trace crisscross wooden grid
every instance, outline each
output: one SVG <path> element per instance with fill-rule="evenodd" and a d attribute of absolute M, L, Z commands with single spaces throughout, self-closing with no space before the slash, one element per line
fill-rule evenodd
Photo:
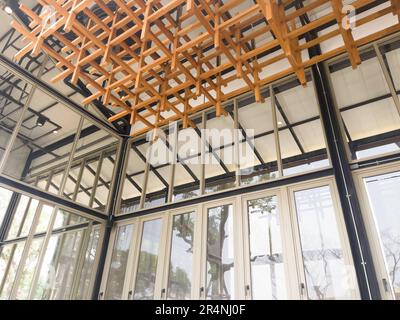
<path fill-rule="evenodd" d="M 113 121 L 130 115 L 130 121 L 134 128 L 131 135 L 138 135 L 172 121 L 182 119 L 184 127 L 195 126 L 188 116 L 209 107 L 215 107 L 217 116 L 226 114 L 223 107 L 223 102 L 239 94 L 252 90 L 258 102 L 262 100 L 260 87 L 290 73 L 295 73 L 300 83 L 306 85 L 305 67 L 347 51 L 354 69 L 361 61 L 357 47 L 399 30 L 399 23 L 355 41 L 351 31 L 342 24 L 344 17 L 342 0 L 316 0 L 299 7 L 289 6 L 293 0 L 258 0 L 254 2 L 246 0 L 172 0 L 168 1 L 152 0 L 84 0 L 37 0 L 45 9 L 39 15 L 24 5 L 19 8 L 31 19 L 28 27 L 14 20 L 11 25 L 24 36 L 27 44 L 16 56 L 17 60 L 27 54 L 36 55 L 42 50 L 56 60 L 60 73 L 51 81 L 59 81 L 68 77 L 75 85 L 79 78 L 93 94 L 81 102 L 86 105 L 95 99 L 100 99 L 104 105 L 114 107 L 117 113 L 108 120 Z M 391 0 L 390 5 L 366 14 L 356 22 L 358 27 L 388 14 L 399 15 L 399 0 Z M 338 36 L 342 37 L 344 45 L 311 58 L 306 53 L 308 49 Z M 372 0 L 356 0 L 351 3 L 356 10 L 374 4 Z M 63 49 L 59 53 L 45 42 L 50 37 L 58 41 Z M 277 71 L 267 68 L 282 61 L 288 66 Z M 304 13 L 316 18 L 305 22 Z M 313 32 L 318 36 L 310 39 L 304 36 Z M 337 27 L 324 29 L 334 21 Z M 315 12 L 324 12 L 320 16 Z"/>

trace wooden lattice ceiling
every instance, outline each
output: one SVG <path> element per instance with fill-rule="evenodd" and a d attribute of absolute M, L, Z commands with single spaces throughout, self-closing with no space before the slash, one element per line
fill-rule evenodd
<path fill-rule="evenodd" d="M 256 101 L 262 101 L 260 87 L 268 83 L 291 73 L 295 73 L 300 83 L 306 85 L 305 67 L 347 51 L 351 63 L 354 68 L 361 62 L 357 47 L 399 30 L 399 23 L 355 41 L 351 30 L 343 27 L 343 0 L 324 0 L 306 1 L 304 6 L 289 6 L 294 0 L 258 0 L 253 2 L 248 0 L 146 0 L 85 0 L 37 0 L 40 4 L 53 9 L 37 14 L 23 4 L 19 8 L 31 19 L 28 27 L 14 20 L 11 25 L 23 35 L 28 44 L 15 56 L 17 60 L 27 54 L 38 55 L 42 50 L 56 60 L 60 73 L 51 81 L 60 81 L 68 76 L 75 85 L 79 78 L 93 93 L 81 103 L 86 104 L 99 98 L 104 104 L 115 108 L 117 114 L 108 120 L 114 121 L 129 115 L 134 129 L 131 135 L 137 135 L 181 118 L 185 127 L 194 125 L 188 116 L 209 107 L 215 107 L 217 116 L 226 114 L 223 107 L 224 101 L 247 91 L 254 91 Z M 361 26 L 388 14 L 398 15 L 400 11 L 400 0 L 391 0 L 390 5 L 364 14 L 355 24 Z M 310 58 L 306 53 L 308 49 L 340 36 L 344 45 Z M 376 2 L 369 0 L 356 0 L 351 3 L 356 10 Z M 58 41 L 63 48 L 59 53 L 45 42 L 50 37 Z M 286 67 L 281 69 L 267 68 L 280 62 L 287 63 Z M 307 39 L 304 35 L 314 33 L 319 36 Z M 306 13 L 312 20 L 304 19 Z"/>

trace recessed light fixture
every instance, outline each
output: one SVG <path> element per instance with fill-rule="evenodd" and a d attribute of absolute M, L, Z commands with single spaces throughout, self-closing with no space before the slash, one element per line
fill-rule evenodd
<path fill-rule="evenodd" d="M 10 6 L 6 5 L 4 8 L 4 11 L 8 14 L 12 14 L 13 12 L 12 8 Z"/>
<path fill-rule="evenodd" d="M 58 129 L 54 129 L 53 132 L 55 134 L 57 134 L 59 132 Z"/>
<path fill-rule="evenodd" d="M 278 125 L 282 125 L 282 122 L 280 121 L 277 122 Z"/>

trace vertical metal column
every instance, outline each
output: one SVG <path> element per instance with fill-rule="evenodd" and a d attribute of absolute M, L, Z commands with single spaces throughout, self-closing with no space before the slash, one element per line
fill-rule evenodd
<path fill-rule="evenodd" d="M 284 176 L 283 175 L 283 169 L 281 153 L 279 134 L 279 130 L 277 121 L 276 104 L 275 97 L 275 93 L 273 87 L 273 85 L 269 85 L 269 90 L 271 102 L 272 117 L 274 132 L 275 146 L 277 157 L 277 165 L 279 176 L 280 177 Z"/>
<path fill-rule="evenodd" d="M 324 127 L 331 159 L 340 199 L 354 263 L 357 278 L 359 286 L 361 298 L 369 300 L 381 298 L 377 279 L 364 223 L 362 216 L 354 182 L 344 146 L 345 142 L 341 139 L 340 128 L 332 97 L 332 93 L 330 88 L 327 74 L 323 64 L 320 63 L 312 66 L 313 82 L 321 113 L 321 117 Z"/>
<path fill-rule="evenodd" d="M 101 299 L 103 293 L 100 292 L 100 288 L 103 275 L 104 271 L 105 263 L 108 250 L 111 233 L 114 221 L 114 217 L 116 213 L 119 209 L 119 202 L 117 198 L 119 194 L 119 189 L 122 188 L 123 182 L 125 175 L 123 171 L 124 167 L 125 159 L 128 153 L 128 147 L 129 145 L 128 138 L 122 138 L 121 145 L 119 151 L 119 155 L 117 158 L 116 166 L 115 170 L 116 174 L 114 183 L 110 191 L 111 195 L 110 200 L 110 210 L 105 228 L 104 235 L 101 246 L 101 250 L 95 278 L 92 291 L 92 300 L 96 300 Z"/>
<path fill-rule="evenodd" d="M 94 203 L 96 193 L 101 172 L 104 158 L 104 152 L 105 151 L 101 152 L 98 162 L 98 165 L 96 169 L 96 172 L 93 185 L 93 189 L 92 187 L 89 203 L 88 206 L 92 208 Z"/>
<path fill-rule="evenodd" d="M 240 140 L 239 133 L 239 120 L 238 107 L 238 103 L 237 99 L 234 99 L 234 145 L 233 150 L 234 154 L 235 174 L 235 187 L 239 187 L 241 182 L 240 179 L 240 161 L 239 144 Z"/>
<path fill-rule="evenodd" d="M 172 149 L 171 151 L 172 155 L 171 170 L 169 179 L 168 183 L 169 183 L 168 187 L 167 199 L 167 203 L 168 203 L 172 202 L 175 178 L 176 165 L 178 157 L 177 148 L 178 150 L 178 132 L 179 128 L 178 123 L 176 120 L 170 127 L 170 136 L 172 136 L 172 147 L 170 142 L 170 145 Z M 173 130 L 172 134 L 171 130 Z"/>
<path fill-rule="evenodd" d="M 201 170 L 200 174 L 200 178 L 199 195 L 203 195 L 205 191 L 205 163 L 206 143 L 206 139 L 205 134 L 202 130 L 201 133 L 201 138 L 200 136 L 201 142 L 201 148 L 200 153 L 201 151 L 200 160 Z M 203 110 L 202 115 L 202 125 L 201 127 L 204 131 L 206 128 L 206 121 L 207 117 L 205 112 Z"/>

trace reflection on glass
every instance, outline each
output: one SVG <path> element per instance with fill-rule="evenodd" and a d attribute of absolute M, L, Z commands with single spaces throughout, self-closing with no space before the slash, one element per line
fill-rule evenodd
<path fill-rule="evenodd" d="M 78 271 L 80 271 L 80 275 L 78 284 L 78 288 L 74 294 L 74 299 L 90 299 L 90 286 L 95 265 L 94 263 L 95 261 L 96 253 L 100 235 L 100 230 L 99 226 L 93 228 L 91 232 L 88 247 L 85 254 L 85 257 L 82 269 Z"/>
<path fill-rule="evenodd" d="M 28 299 L 34 273 L 38 260 L 41 248 L 43 243 L 44 237 L 41 237 L 33 240 L 29 249 L 27 259 L 23 268 L 21 278 L 19 282 L 16 297 L 16 299 Z"/>
<path fill-rule="evenodd" d="M 2 188 L 0 188 L 0 224 L 2 223 L 3 219 L 9 204 L 12 194 L 12 192 L 6 189 Z"/>
<path fill-rule="evenodd" d="M 39 218 L 38 225 L 36 226 L 35 233 L 45 232 L 47 229 L 52 213 L 54 208 L 50 206 L 46 205 L 43 205 L 41 209 L 41 212 Z"/>
<path fill-rule="evenodd" d="M 249 221 L 250 251 L 251 276 L 252 282 L 252 299 L 268 300 L 287 299 L 286 293 L 284 267 L 282 249 L 282 244 L 279 214 L 277 208 L 277 196 L 265 197 L 247 201 Z"/>
<path fill-rule="evenodd" d="M 116 300 L 121 299 L 123 288 L 126 271 L 128 257 L 130 246 L 131 241 L 133 233 L 133 224 L 129 225 L 126 225 L 119 227 L 115 241 L 112 255 L 111 262 L 105 293 L 105 299 Z"/>
<path fill-rule="evenodd" d="M 192 277 L 193 257 L 193 245 L 194 229 L 195 213 L 193 212 L 173 216 L 173 218 L 171 252 L 170 261 L 168 283 L 168 299 L 180 300 L 189 299 L 191 298 Z"/>
<path fill-rule="evenodd" d="M 7 235 L 7 239 L 11 239 L 14 238 L 27 235 L 31 226 L 33 218 L 37 208 L 39 202 L 38 201 L 23 195 L 21 195 L 17 208 L 16 212 L 14 214 L 13 220 Z"/>
<path fill-rule="evenodd" d="M 38 282 L 34 296 L 35 299 L 41 299 L 45 300 L 49 299 L 53 300 L 68 299 L 71 292 L 74 269 L 77 259 L 83 233 L 80 229 L 79 231 L 57 235 L 53 235 L 50 239 L 46 252 L 40 273 Z"/>
<path fill-rule="evenodd" d="M 25 242 L 18 242 L 18 243 L 10 245 L 3 247 L 0 257 L 0 292 L 0 299 L 9 299 L 17 270 L 21 257 Z"/>
<path fill-rule="evenodd" d="M 87 222 L 89 220 L 81 216 L 80 216 L 64 210 L 63 209 L 59 209 L 56 216 L 55 222 L 53 228 L 55 229 L 75 224 Z"/>
<path fill-rule="evenodd" d="M 208 299 L 230 299 L 234 298 L 234 260 L 233 229 L 233 206 L 230 204 L 208 209 L 207 226 L 207 272 L 206 293 Z"/>
<path fill-rule="evenodd" d="M 400 201 L 399 197 L 400 191 L 400 172 L 395 172 L 391 173 L 364 179 L 369 199 L 370 204 L 377 226 L 376 226 L 380 237 L 382 248 L 385 258 L 385 263 L 389 277 L 394 297 L 396 300 L 400 300 L 400 213 Z"/>
<path fill-rule="evenodd" d="M 355 290 L 350 277 L 351 268 L 345 264 L 334 208 L 329 186 L 324 186 L 311 189 L 295 192 L 295 201 L 301 241 L 303 259 L 308 295 L 309 299 L 348 299 L 353 297 Z"/>
<path fill-rule="evenodd" d="M 154 288 L 156 277 L 156 273 L 158 258 L 162 222 L 161 218 L 144 222 L 143 227 L 143 231 L 137 271 L 136 281 L 135 286 L 134 299 L 143 300 L 153 299 L 154 293 Z"/>

